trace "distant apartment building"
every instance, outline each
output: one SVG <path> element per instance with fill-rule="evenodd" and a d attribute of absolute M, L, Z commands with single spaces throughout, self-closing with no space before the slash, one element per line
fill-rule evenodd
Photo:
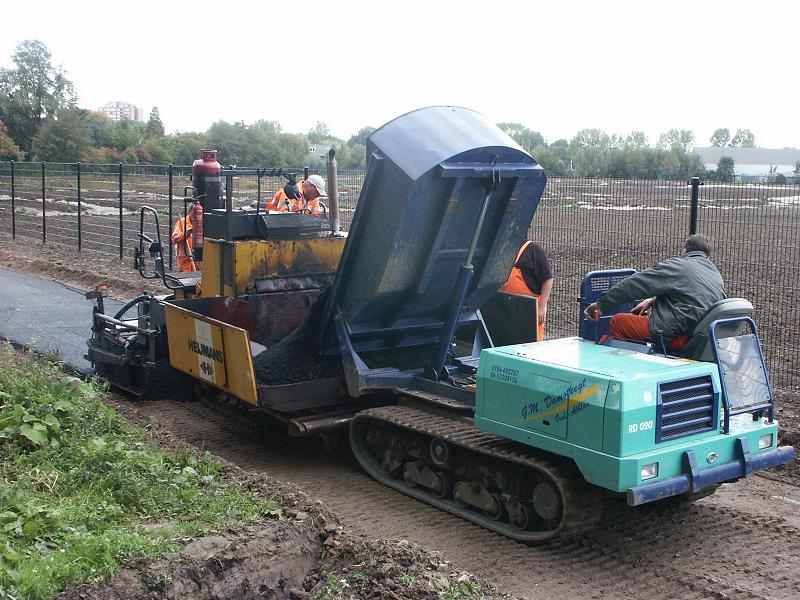
<path fill-rule="evenodd" d="M 112 121 L 119 121 L 127 119 L 135 121 L 144 122 L 143 110 L 129 103 L 115 101 L 117 102 L 110 102 L 98 109 L 102 113 L 109 117 Z"/>

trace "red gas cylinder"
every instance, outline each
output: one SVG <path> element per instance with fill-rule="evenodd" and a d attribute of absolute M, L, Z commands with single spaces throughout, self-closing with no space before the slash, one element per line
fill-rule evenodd
<path fill-rule="evenodd" d="M 192 168 L 192 178 L 193 186 L 196 190 L 196 197 L 202 204 L 205 211 L 208 212 L 216 208 L 222 208 L 220 193 L 221 186 L 220 177 L 221 168 L 217 160 L 217 151 L 213 149 L 205 149 L 201 151 L 201 158 L 194 161 Z"/>

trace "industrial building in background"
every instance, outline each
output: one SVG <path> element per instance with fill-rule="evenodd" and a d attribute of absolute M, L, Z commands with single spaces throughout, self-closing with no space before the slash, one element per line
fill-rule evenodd
<path fill-rule="evenodd" d="M 798 165 L 800 165 L 800 149 L 792 148 L 775 149 L 759 148 L 717 147 L 696 147 L 692 150 L 702 158 L 705 170 L 713 170 L 717 168 L 720 160 L 724 157 L 728 157 L 733 160 L 733 170 L 735 181 L 750 182 L 798 183 Z"/>
<path fill-rule="evenodd" d="M 107 116 L 112 120 L 116 122 L 124 120 L 130 120 L 144 122 L 144 113 L 142 109 L 129 103 L 118 101 L 114 101 L 106 104 L 97 110 Z"/>

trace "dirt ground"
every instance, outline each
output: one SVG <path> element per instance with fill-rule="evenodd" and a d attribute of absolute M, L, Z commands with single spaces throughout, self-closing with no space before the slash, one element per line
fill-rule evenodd
<path fill-rule="evenodd" d="M 657 590 L 660 598 L 701 599 L 797 599 L 800 595 L 800 482 L 788 480 L 776 473 L 755 476 L 721 487 L 715 495 L 690 505 L 662 504 L 630 508 L 619 502 L 608 502 L 603 520 L 595 530 L 578 537 L 532 546 L 521 544 L 410 498 L 369 478 L 346 448 L 327 452 L 314 443 L 290 444 L 250 424 L 251 420 L 216 411 L 204 403 L 166 399 L 127 403 L 130 410 L 154 421 L 177 437 L 227 459 L 248 472 L 294 483 L 338 515 L 346 533 L 363 535 L 363 539 L 404 540 L 435 551 L 460 568 L 491 581 L 501 591 L 532 600 L 552 598 L 622 600 L 642 597 L 642 590 Z M 358 563 L 347 568 L 360 578 Z"/>
<path fill-rule="evenodd" d="M 455 566 L 439 554 L 402 539 L 369 539 L 346 530 L 336 514 L 295 485 L 263 474 L 244 470 L 223 458 L 216 457 L 224 466 L 223 476 L 230 484 L 241 486 L 262 497 L 275 499 L 282 508 L 284 518 L 273 523 L 248 525 L 236 530 L 219 531 L 201 538 L 187 540 L 182 549 L 159 560 L 130 562 L 114 577 L 99 585 L 76 585 L 57 597 L 61 600 L 127 600 L 131 598 L 215 600 L 343 598 L 405 599 L 416 600 L 439 598 L 442 591 L 463 590 L 462 598 L 515 598 L 508 594 L 500 593 L 490 584 Z M 126 398 L 110 394 L 107 402 L 128 419 L 149 430 L 153 443 L 166 449 L 200 451 L 151 419 Z"/>

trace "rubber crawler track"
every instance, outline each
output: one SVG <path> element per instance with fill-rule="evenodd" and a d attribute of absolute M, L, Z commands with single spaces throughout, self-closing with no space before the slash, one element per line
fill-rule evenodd
<path fill-rule="evenodd" d="M 390 487 L 513 539 L 524 542 L 540 542 L 554 538 L 578 534 L 592 529 L 600 519 L 602 510 L 602 494 L 595 488 L 585 483 L 576 469 L 565 461 L 559 461 L 516 443 L 480 430 L 463 421 L 458 421 L 406 406 L 388 406 L 361 411 L 351 423 L 351 447 L 361 466 L 375 479 Z M 519 530 L 504 522 L 495 520 L 479 512 L 461 506 L 451 499 L 436 497 L 423 489 L 410 486 L 401 479 L 390 477 L 367 447 L 365 434 L 376 427 L 393 428 L 401 434 L 408 431 L 423 435 L 430 439 L 438 438 L 453 446 L 474 454 L 476 461 L 498 460 L 528 470 L 543 473 L 555 484 L 561 494 L 563 510 L 562 519 L 556 528 L 543 531 Z"/>

